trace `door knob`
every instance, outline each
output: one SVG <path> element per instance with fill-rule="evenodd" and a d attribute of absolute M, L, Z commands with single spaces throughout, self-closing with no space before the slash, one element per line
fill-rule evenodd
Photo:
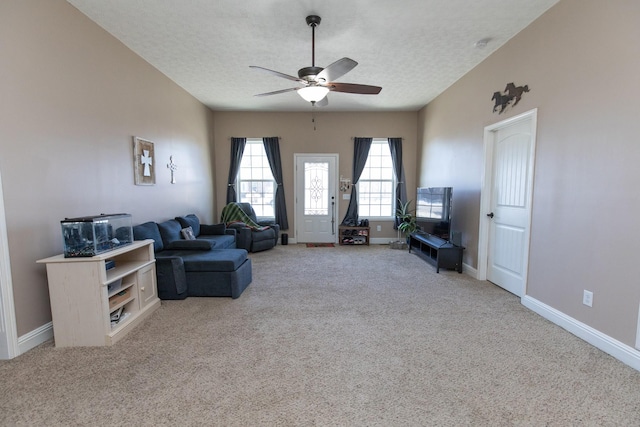
<path fill-rule="evenodd" d="M 494 217 L 494 213 L 492 212 L 488 214 L 487 213 L 487 217 L 492 218 Z"/>

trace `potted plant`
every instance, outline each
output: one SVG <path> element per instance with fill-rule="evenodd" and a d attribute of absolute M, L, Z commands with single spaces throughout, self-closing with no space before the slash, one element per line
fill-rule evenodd
<path fill-rule="evenodd" d="M 410 234 L 420 229 L 415 216 L 415 211 L 410 210 L 411 200 L 403 203 L 399 200 L 398 206 L 396 214 L 400 222 L 398 226 L 398 232 L 403 232 L 405 235 L 407 243 L 409 243 L 409 238 Z"/>

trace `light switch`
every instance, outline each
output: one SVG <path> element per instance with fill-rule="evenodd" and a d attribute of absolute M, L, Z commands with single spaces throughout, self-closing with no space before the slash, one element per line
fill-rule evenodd
<path fill-rule="evenodd" d="M 350 200 L 350 194 L 343 194 L 342 196 L 343 200 Z"/>

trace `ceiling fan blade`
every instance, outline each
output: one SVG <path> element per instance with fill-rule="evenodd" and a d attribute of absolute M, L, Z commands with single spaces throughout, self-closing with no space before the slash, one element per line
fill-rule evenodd
<path fill-rule="evenodd" d="M 346 83 L 340 83 L 332 82 L 327 85 L 331 91 L 338 92 L 350 93 L 359 94 L 370 94 L 374 95 L 380 93 L 383 87 L 366 85 Z"/>
<path fill-rule="evenodd" d="M 336 61 L 328 66 L 316 76 L 316 81 L 321 83 L 330 82 L 337 79 L 345 74 L 350 71 L 358 65 L 356 61 L 345 57 Z"/>
<path fill-rule="evenodd" d="M 267 72 L 276 76 L 284 78 L 290 80 L 302 83 L 307 83 L 305 80 L 289 75 L 272 70 L 257 66 L 250 66 L 250 69 L 251 68 Z"/>
<path fill-rule="evenodd" d="M 270 92 L 258 94 L 257 94 L 253 96 L 260 97 L 274 95 L 284 93 L 295 91 L 296 91 L 301 88 L 290 88 L 286 89 Z"/>
<path fill-rule="evenodd" d="M 320 107 L 325 107 L 327 106 L 329 102 L 328 103 L 328 98 L 326 95 L 325 97 L 315 103 L 315 106 Z"/>

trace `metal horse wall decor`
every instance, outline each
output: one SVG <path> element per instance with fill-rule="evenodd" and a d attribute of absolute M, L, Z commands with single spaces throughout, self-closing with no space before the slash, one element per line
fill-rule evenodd
<path fill-rule="evenodd" d="M 520 86 L 516 87 L 514 83 L 508 83 L 504 91 L 505 93 L 498 92 L 494 92 L 493 96 L 491 100 L 495 101 L 493 112 L 496 112 L 499 108 L 499 114 L 503 113 L 508 105 L 514 106 L 518 104 L 524 92 L 529 92 L 529 88 L 528 85 Z"/>

